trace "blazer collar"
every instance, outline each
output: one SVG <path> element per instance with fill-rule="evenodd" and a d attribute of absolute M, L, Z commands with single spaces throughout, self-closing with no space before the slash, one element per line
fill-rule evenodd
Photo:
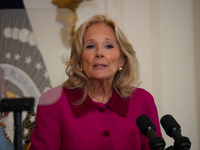
<path fill-rule="evenodd" d="M 77 89 L 72 89 L 74 90 L 64 88 L 64 91 L 67 98 L 69 102 L 71 108 L 73 112 L 75 117 L 77 118 L 82 116 L 94 109 L 98 107 L 96 103 L 87 95 L 85 100 L 82 104 L 78 105 L 74 105 L 74 103 L 81 99 L 84 93 L 84 89 L 79 88 Z M 126 117 L 128 110 L 129 103 L 130 99 L 126 99 L 121 97 L 116 91 L 114 91 L 112 96 L 108 102 L 108 103 L 105 104 L 106 107 L 108 107 L 119 114 L 120 115 L 124 117 Z"/>

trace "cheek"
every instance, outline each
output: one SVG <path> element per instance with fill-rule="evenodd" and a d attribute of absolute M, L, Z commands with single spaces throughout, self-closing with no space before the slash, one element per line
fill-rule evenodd
<path fill-rule="evenodd" d="M 84 68 L 88 67 L 89 64 L 91 64 L 92 60 L 93 57 L 92 57 L 91 53 L 89 53 L 83 52 L 82 57 L 82 67 L 84 67 Z"/>
<path fill-rule="evenodd" d="M 120 58 L 119 54 L 113 54 L 109 59 L 111 64 L 113 65 L 111 66 L 114 66 L 118 68 L 120 66 L 121 62 L 121 56 Z"/>

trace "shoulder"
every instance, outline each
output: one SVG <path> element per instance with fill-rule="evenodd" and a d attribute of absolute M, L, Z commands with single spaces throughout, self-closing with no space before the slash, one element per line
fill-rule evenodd
<path fill-rule="evenodd" d="M 60 87 L 56 87 L 49 90 L 43 93 L 40 98 L 38 105 L 48 105 L 52 104 L 56 102 L 61 98 L 63 92 L 63 88 L 61 85 Z"/>
<path fill-rule="evenodd" d="M 141 88 L 137 88 L 132 94 L 131 101 L 134 102 L 135 102 L 141 105 L 154 105 L 155 101 L 154 103 L 154 99 L 151 93 L 150 95 L 150 92 L 146 91 L 146 90 Z"/>
<path fill-rule="evenodd" d="M 133 97 L 131 99 L 133 104 L 134 103 L 139 105 L 137 106 L 142 106 L 143 113 L 148 113 L 146 114 L 152 113 L 157 110 L 156 105 L 154 99 L 154 97 L 149 92 L 144 89 L 140 88 L 138 88 L 134 91 L 136 92 L 133 92 Z"/>
<path fill-rule="evenodd" d="M 62 100 L 66 100 L 67 98 L 67 101 L 72 102 L 76 102 L 81 99 L 84 93 L 84 90 L 79 88 L 73 89 L 68 89 L 62 86 L 58 86 L 60 87 L 53 88 L 43 93 L 40 98 L 38 105 L 49 105 L 53 104 L 62 99 Z"/>
<path fill-rule="evenodd" d="M 149 93 L 149 92 L 142 88 L 136 88 L 134 92 L 132 93 L 133 97 L 137 96 L 138 97 L 148 98 L 152 99 L 153 98 L 152 94 Z"/>

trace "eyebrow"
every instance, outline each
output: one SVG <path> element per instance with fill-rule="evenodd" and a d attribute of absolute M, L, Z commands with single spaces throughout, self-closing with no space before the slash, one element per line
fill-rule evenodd
<path fill-rule="evenodd" d="M 112 40 L 108 38 L 104 38 L 106 39 L 103 41 L 107 40 L 113 43 L 114 44 L 116 43 Z"/>
<path fill-rule="evenodd" d="M 91 41 L 95 41 L 92 39 L 90 39 L 85 42 L 83 43 L 87 43 Z"/>
<path fill-rule="evenodd" d="M 105 38 L 104 41 L 109 41 L 116 46 L 116 42 L 115 42 L 109 38 Z M 94 39 L 90 39 L 85 42 L 83 43 L 87 43 L 93 41 L 91 42 L 96 41 Z"/>

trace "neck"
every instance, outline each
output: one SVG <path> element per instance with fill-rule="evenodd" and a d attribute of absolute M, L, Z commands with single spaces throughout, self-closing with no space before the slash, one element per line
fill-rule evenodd
<path fill-rule="evenodd" d="M 91 98 L 93 101 L 102 103 L 104 104 L 108 102 L 112 95 L 113 91 L 113 89 L 112 82 L 106 81 L 90 80 L 89 84 L 88 85 L 89 89 L 88 87 L 89 91 L 88 89 L 88 94 Z"/>

